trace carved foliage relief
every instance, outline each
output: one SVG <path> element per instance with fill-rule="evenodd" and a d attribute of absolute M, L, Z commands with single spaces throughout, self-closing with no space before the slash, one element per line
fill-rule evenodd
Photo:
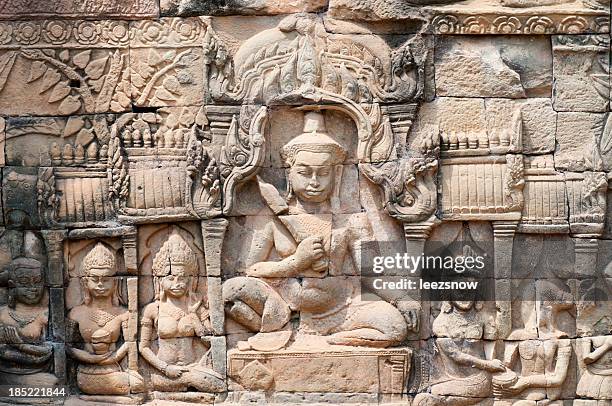
<path fill-rule="evenodd" d="M 609 189 L 612 162 L 609 2 L 601 0 L 372 0 L 199 2 L 190 0 L 113 2 L 99 0 L 38 2 L 6 0 L 0 3 L 0 386 L 54 386 L 66 391 L 57 404 L 299 404 L 516 405 L 604 406 L 612 403 L 612 254 Z M 425 269 L 390 268 L 383 277 L 368 270 L 383 256 L 420 256 L 426 252 L 456 258 L 481 257 L 488 272 L 461 275 L 482 281 L 485 290 L 438 296 L 404 286 L 429 280 Z M 404 288 L 367 289 L 384 279 Z M 1 392 L 0 404 L 16 404 L 20 401 Z"/>

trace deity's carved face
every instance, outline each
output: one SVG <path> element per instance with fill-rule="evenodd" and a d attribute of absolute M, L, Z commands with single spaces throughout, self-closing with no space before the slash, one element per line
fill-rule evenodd
<path fill-rule="evenodd" d="M 173 264 L 172 267 L 168 266 L 168 275 L 161 278 L 161 287 L 167 297 L 179 298 L 185 296 L 188 292 L 189 288 L 191 285 L 191 276 L 188 275 L 183 264 Z"/>
<path fill-rule="evenodd" d="M 288 177 L 293 191 L 300 200 L 316 203 L 321 203 L 330 199 L 334 186 L 334 179 L 335 173 L 333 163 L 334 158 L 332 154 L 327 152 L 320 152 L 300 151 L 295 154 L 295 160 L 289 171 Z"/>
<path fill-rule="evenodd" d="M 115 280 L 113 277 L 102 274 L 103 275 L 91 275 L 84 278 L 86 283 L 86 287 L 90 293 L 91 297 L 98 298 L 102 298 L 111 296 L 113 294 L 115 286 Z"/>
<path fill-rule="evenodd" d="M 43 295 L 43 276 L 41 268 L 17 268 L 10 274 L 9 285 L 13 287 L 13 294 L 16 301 L 22 303 L 29 305 L 33 305 L 39 303 Z"/>

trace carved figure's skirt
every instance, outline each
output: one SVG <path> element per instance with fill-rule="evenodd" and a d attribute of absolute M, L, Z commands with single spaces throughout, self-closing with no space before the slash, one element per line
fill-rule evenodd
<path fill-rule="evenodd" d="M 121 395 L 129 394 L 130 390 L 129 374 L 126 372 L 122 372 L 119 364 L 102 366 L 96 365 L 79 365 L 77 372 L 77 383 L 79 388 L 83 393 L 90 394 Z"/>
<path fill-rule="evenodd" d="M 607 399 L 612 400 L 612 369 L 608 371 L 607 375 L 594 374 L 587 369 L 582 376 L 577 387 L 577 395 L 590 398 L 601 400 Z"/>
<path fill-rule="evenodd" d="M 431 391 L 433 395 L 440 396 L 480 397 L 484 398 L 490 396 L 491 384 L 490 379 L 487 373 L 483 371 L 465 378 L 460 378 L 454 377 L 444 382 L 433 385 Z"/>

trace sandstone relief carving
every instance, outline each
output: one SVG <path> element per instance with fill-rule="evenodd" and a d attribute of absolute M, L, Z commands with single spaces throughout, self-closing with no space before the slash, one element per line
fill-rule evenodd
<path fill-rule="evenodd" d="M 141 331 L 139 346 L 140 355 L 153 367 L 151 379 L 156 398 L 193 401 L 203 396 L 197 392 L 223 392 L 225 388 L 224 378 L 207 366 L 210 344 L 206 342 L 206 337 L 211 335 L 211 330 L 207 305 L 196 293 L 199 273 L 196 255 L 178 233 L 174 233 L 169 236 L 153 259 L 152 268 L 155 301 L 144 308 L 140 323 Z M 152 350 L 152 343 L 156 343 L 157 351 Z"/>
<path fill-rule="evenodd" d="M 274 0 L 196 1 L 0 1 L 0 403 L 77 405 L 286 404 L 457 406 L 608 406 L 612 400 L 612 352 L 610 212 L 612 153 L 610 103 L 610 5 L 608 0 Z M 23 400 L 4 390 L 14 386 L 63 389 L 61 397 Z M 403 258 L 425 258 L 435 255 L 451 260 L 452 268 L 420 262 L 409 268 Z M 479 282 L 476 289 L 430 288 L 447 281 Z M 484 269 L 465 271 L 458 259 L 481 258 Z"/>
<path fill-rule="evenodd" d="M 44 290 L 44 268 L 40 261 L 34 258 L 18 257 L 9 262 L 7 279 L 9 288 L 8 293 L 7 303 L 0 308 L 0 320 L 2 332 L 2 354 L 0 368 L 1 380 L 8 385 L 47 385 L 52 386 L 58 382 L 57 377 L 51 374 L 53 362 L 53 346 L 46 342 L 47 331 L 49 322 L 48 305 L 44 302 L 49 299 Z"/>
<path fill-rule="evenodd" d="M 76 378 L 77 385 L 82 394 L 81 399 L 114 402 L 132 402 L 131 393 L 142 393 L 144 389 L 143 379 L 137 371 L 130 369 L 131 365 L 124 369 L 120 364 L 128 354 L 130 347 L 136 345 L 125 340 L 129 338 L 128 332 L 129 311 L 121 302 L 120 287 L 121 280 L 117 276 L 117 265 L 114 253 L 102 243 L 98 242 L 88 251 L 80 265 L 81 274 L 79 281 L 83 298 L 83 303 L 69 310 L 68 317 L 73 328 L 78 330 L 82 348 L 72 345 L 67 346 L 68 353 L 78 364 Z"/>

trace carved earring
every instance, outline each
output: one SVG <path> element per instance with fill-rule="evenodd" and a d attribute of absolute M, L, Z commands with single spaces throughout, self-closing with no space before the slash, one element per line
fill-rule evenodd
<path fill-rule="evenodd" d="M 9 288 L 8 291 L 7 304 L 9 308 L 14 309 L 16 305 L 16 301 L 14 293 L 14 288 Z"/>
<path fill-rule="evenodd" d="M 293 190 L 289 175 L 290 168 L 286 170 L 287 188 L 287 195 L 285 199 L 286 202 L 289 203 L 293 197 Z"/>
<path fill-rule="evenodd" d="M 91 302 L 91 296 L 87 287 L 87 283 L 85 279 L 85 277 L 82 277 L 79 282 L 80 282 L 82 294 L 83 296 L 83 303 L 88 306 Z"/>
<path fill-rule="evenodd" d="M 162 288 L 162 283 L 161 285 L 160 277 L 154 277 L 153 282 L 154 287 L 155 297 L 156 300 L 165 301 L 166 298 Z"/>

